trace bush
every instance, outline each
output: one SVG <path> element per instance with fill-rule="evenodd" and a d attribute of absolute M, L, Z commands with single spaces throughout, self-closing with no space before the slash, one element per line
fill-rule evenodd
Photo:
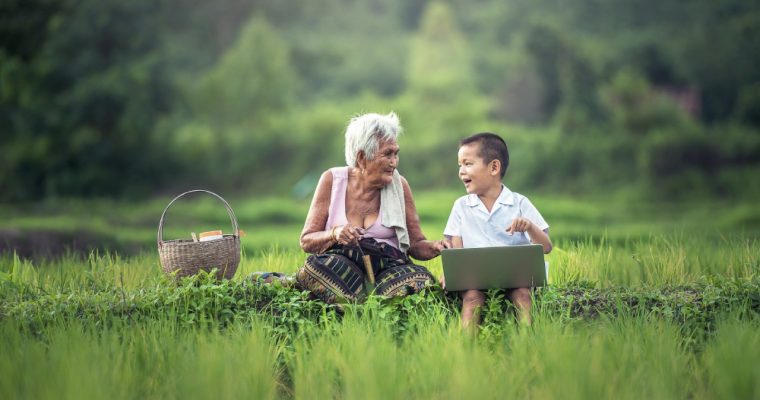
<path fill-rule="evenodd" d="M 515 165 L 514 176 L 523 176 L 525 186 L 536 186 L 576 193 L 598 192 L 602 189 L 618 188 L 628 185 L 636 179 L 635 168 L 638 146 L 634 138 L 597 131 L 591 131 L 584 136 L 566 135 L 555 132 L 529 144 L 523 144 L 514 151 L 528 153 L 521 156 L 521 164 Z"/>
<path fill-rule="evenodd" d="M 611 83 L 601 88 L 601 94 L 606 110 L 612 122 L 614 129 L 625 133 L 639 136 L 648 134 L 654 130 L 666 128 L 691 129 L 697 125 L 674 102 L 664 95 L 656 92 L 645 78 L 634 72 L 624 70 L 616 74 Z"/>
<path fill-rule="evenodd" d="M 760 83 L 756 83 L 749 86 L 742 88 L 739 94 L 736 107 L 735 106 L 734 118 L 738 121 L 756 127 L 760 127 Z"/>
<path fill-rule="evenodd" d="M 676 130 L 658 130 L 644 140 L 639 151 L 639 167 L 652 192 L 660 197 L 679 198 L 696 194 L 729 196 L 742 194 L 748 190 L 755 193 L 757 189 L 750 185 L 755 179 L 747 180 L 748 176 L 760 168 L 760 138 L 754 133 L 739 129 L 719 127 L 711 131 L 693 130 L 682 131 Z"/>

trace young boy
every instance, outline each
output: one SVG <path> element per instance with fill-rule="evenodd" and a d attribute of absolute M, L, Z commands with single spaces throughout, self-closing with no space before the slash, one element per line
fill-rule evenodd
<path fill-rule="evenodd" d="M 453 207 L 444 232 L 452 247 L 477 247 L 515 245 L 537 243 L 543 246 L 545 254 L 551 252 L 552 246 L 548 233 L 549 226 L 527 197 L 509 190 L 502 182 L 509 165 L 509 155 L 507 145 L 501 137 L 492 133 L 479 133 L 461 140 L 458 154 L 459 176 L 463 183 L 468 194 L 456 200 Z M 485 296 L 480 290 L 467 290 L 462 293 L 463 299 L 461 322 L 464 328 L 470 327 L 474 319 L 475 327 L 479 322 L 478 309 L 484 304 Z M 531 306 L 530 287 L 507 290 L 508 297 L 517 308 L 519 320 L 527 325 L 531 323 L 530 310 Z"/>

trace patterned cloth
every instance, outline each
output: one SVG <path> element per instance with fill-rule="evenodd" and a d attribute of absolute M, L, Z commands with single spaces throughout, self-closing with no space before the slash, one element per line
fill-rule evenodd
<path fill-rule="evenodd" d="M 371 292 L 377 295 L 392 297 L 417 293 L 427 285 L 434 282 L 434 278 L 426 268 L 415 264 L 401 251 L 386 243 L 381 243 L 369 238 L 360 240 L 361 252 L 358 245 L 335 245 L 322 254 L 313 254 L 308 257 L 304 265 L 296 274 L 296 281 L 299 288 L 311 291 L 318 298 L 328 303 L 351 301 L 361 301 Z M 373 271 L 376 280 L 374 290 L 369 283 L 362 258 L 362 252 L 370 257 Z"/>

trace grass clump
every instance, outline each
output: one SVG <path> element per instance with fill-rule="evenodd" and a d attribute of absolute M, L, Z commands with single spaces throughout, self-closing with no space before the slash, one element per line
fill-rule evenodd
<path fill-rule="evenodd" d="M 277 247 L 245 254 L 234 280 L 218 281 L 207 273 L 176 282 L 163 277 L 155 253 L 124 257 L 112 253 L 68 254 L 56 260 L 30 261 L 8 253 L 0 257 L 0 376 L 0 398 L 230 398 L 234 397 L 275 398 L 502 397 L 561 398 L 755 398 L 759 390 L 760 370 L 756 365 L 760 320 L 760 279 L 756 238 L 740 236 L 724 239 L 707 236 L 662 235 L 625 241 L 560 241 L 549 259 L 551 285 L 534 291 L 533 326 L 519 326 L 503 290 L 489 290 L 479 333 L 472 337 L 459 329 L 460 297 L 434 286 L 417 295 L 394 299 L 371 297 L 364 303 L 338 307 L 311 300 L 308 293 L 277 285 L 262 285 L 249 278 L 251 272 L 262 270 L 294 272 L 304 260 L 303 252 Z M 423 263 L 435 274 L 440 274 L 440 259 Z"/>

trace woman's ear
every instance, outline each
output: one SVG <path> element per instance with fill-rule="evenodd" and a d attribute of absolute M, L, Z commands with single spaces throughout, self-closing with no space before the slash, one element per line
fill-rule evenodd
<path fill-rule="evenodd" d="M 359 150 L 356 156 L 356 161 L 357 167 L 361 170 L 365 169 L 367 160 L 366 161 L 366 156 L 363 150 Z"/>

